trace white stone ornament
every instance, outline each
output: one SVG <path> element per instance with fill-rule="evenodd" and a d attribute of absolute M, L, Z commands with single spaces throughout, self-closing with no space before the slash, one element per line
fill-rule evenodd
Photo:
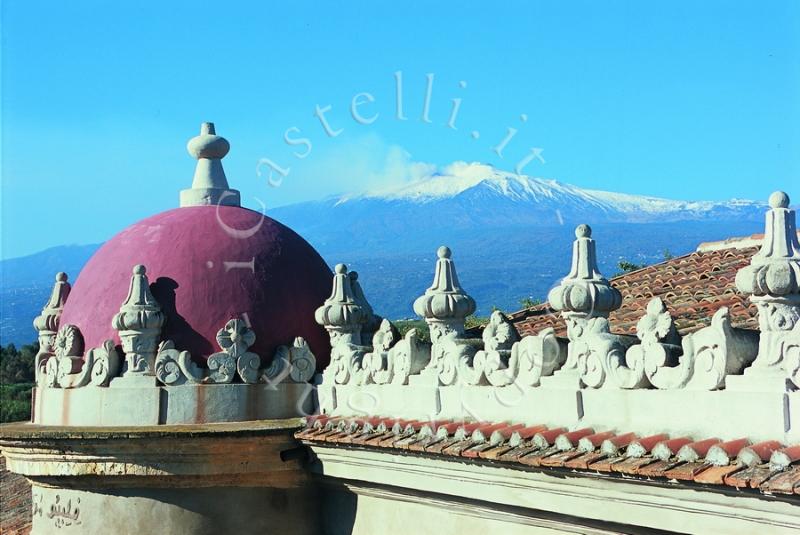
<path fill-rule="evenodd" d="M 53 346 L 59 326 L 62 312 L 72 287 L 68 282 L 68 277 L 66 273 L 58 272 L 55 278 L 55 283 L 49 299 L 43 308 L 41 314 L 34 319 L 33 324 L 38 333 L 39 349 L 34 361 L 35 382 L 44 381 L 44 374 L 47 360 L 54 355 Z"/>
<path fill-rule="evenodd" d="M 90 383 L 95 386 L 102 387 L 107 387 L 112 379 L 118 376 L 122 363 L 122 358 L 117 350 L 113 340 L 106 340 L 101 348 L 93 348 L 87 353 L 84 367 L 91 369 Z"/>
<path fill-rule="evenodd" d="M 414 311 L 419 315 L 423 317 L 430 327 L 431 341 L 435 344 L 440 338 L 453 334 L 460 337 L 464 332 L 464 319 L 476 310 L 475 300 L 467 294 L 460 285 L 453 260 L 451 250 L 443 245 L 437 252 L 438 259 L 436 265 L 434 279 L 432 285 L 426 290 L 424 295 L 416 299 L 413 305 Z"/>
<path fill-rule="evenodd" d="M 572 265 L 569 273 L 548 294 L 549 305 L 560 313 L 566 324 L 568 336 L 571 342 L 568 347 L 567 359 L 557 374 L 574 379 L 578 375 L 579 363 L 579 351 L 583 356 L 583 371 L 589 381 L 601 386 L 609 372 L 607 356 L 592 355 L 586 343 L 576 344 L 577 341 L 586 335 L 601 335 L 597 339 L 606 346 L 610 340 L 607 332 L 602 332 L 602 325 L 598 324 L 590 328 L 589 323 L 593 318 L 607 318 L 610 312 L 620 307 L 622 299 L 620 292 L 610 284 L 606 278 L 602 276 L 597 265 L 595 241 L 591 238 L 592 232 L 588 225 L 582 224 L 575 229 L 576 239 L 573 243 Z M 614 359 L 619 362 L 619 347 L 607 346 L 607 350 L 614 349 Z M 606 366 L 601 369 L 596 366 L 607 361 Z"/>
<path fill-rule="evenodd" d="M 365 354 L 362 361 L 363 368 L 368 372 L 371 382 L 378 384 L 386 384 L 391 382 L 394 370 L 394 362 L 389 357 L 389 351 L 399 341 L 400 336 L 396 328 L 390 321 L 383 319 L 379 329 L 375 332 L 372 342 L 372 351 Z"/>
<path fill-rule="evenodd" d="M 189 351 L 180 351 L 175 348 L 174 342 L 170 340 L 166 340 L 160 344 L 156 358 L 155 370 L 156 378 L 165 385 L 170 386 L 178 386 L 186 384 L 194 384 L 202 382 L 204 375 L 203 371 L 192 361 Z"/>
<path fill-rule="evenodd" d="M 190 139 L 187 145 L 187 149 L 190 155 L 197 159 L 197 163 L 191 188 L 180 192 L 180 207 L 194 206 L 219 205 L 240 206 L 240 193 L 236 190 L 230 188 L 221 161 L 229 151 L 230 145 L 226 139 L 216 134 L 214 124 L 208 122 L 201 124 L 200 135 Z"/>
<path fill-rule="evenodd" d="M 72 388 L 76 386 L 83 386 L 75 384 L 68 376 L 80 371 L 83 363 L 83 336 L 75 325 L 67 324 L 59 328 L 53 343 L 53 356 L 46 361 L 42 382 L 44 386 L 54 388 L 63 387 Z"/>
<path fill-rule="evenodd" d="M 419 334 L 416 329 L 410 329 L 406 334 L 403 339 L 390 349 L 389 358 L 393 363 L 393 371 L 391 383 L 395 385 L 407 385 L 410 377 L 419 374 L 429 363 L 431 359 L 431 345 L 420 340 Z"/>
<path fill-rule="evenodd" d="M 565 363 L 567 356 L 567 341 L 556 337 L 554 328 L 547 328 L 535 335 L 524 337 L 512 347 L 512 355 L 510 360 L 516 364 L 517 373 L 514 380 L 525 386 L 539 386 L 542 377 L 550 376 Z M 494 384 L 491 376 L 487 373 L 490 383 Z"/>
<path fill-rule="evenodd" d="M 797 326 L 800 322 L 800 246 L 798 242 L 795 211 L 789 208 L 790 199 L 786 193 L 778 191 L 772 194 L 769 199 L 770 209 L 766 215 L 765 234 L 760 250 L 753 257 L 749 265 L 738 271 L 736 278 L 737 289 L 751 296 L 750 300 L 757 306 L 761 333 L 758 356 L 748 373 L 753 386 L 759 388 L 755 381 L 755 376 L 771 380 L 769 388 L 785 392 L 784 378 L 789 378 L 796 386 L 800 387 L 797 379 L 795 349 L 800 343 Z"/>
<path fill-rule="evenodd" d="M 407 384 L 409 377 L 420 372 L 430 362 L 430 345 L 420 342 L 417 329 L 410 329 L 402 339 L 395 327 L 389 320 L 383 319 L 379 330 L 374 334 L 372 351 L 365 354 L 362 360 L 362 365 L 364 372 L 368 377 L 364 382 L 379 384 L 391 384 L 402 385 Z"/>
<path fill-rule="evenodd" d="M 62 389 L 79 388 L 91 384 L 95 386 L 106 387 L 119 371 L 121 363 L 121 357 L 117 351 L 113 340 L 106 340 L 102 347 L 90 349 L 82 359 L 76 358 L 72 366 L 73 372 L 68 372 L 70 365 L 65 361 L 61 361 L 59 368 L 58 384 Z"/>
<path fill-rule="evenodd" d="M 296 337 L 291 348 L 289 348 L 291 368 L 289 376 L 292 381 L 298 383 L 306 383 L 312 379 L 316 371 L 316 359 L 305 339 L 301 337 Z"/>
<path fill-rule="evenodd" d="M 372 317 L 371 309 L 367 310 L 361 304 L 366 302 L 362 294 L 358 299 L 351 286 L 352 280 L 348 274 L 347 266 L 343 264 L 338 264 L 335 269 L 331 296 L 315 312 L 315 320 L 328 331 L 332 347 L 340 343 L 362 345 L 362 330 Z"/>
<path fill-rule="evenodd" d="M 610 284 L 606 278 L 602 276 L 597 266 L 595 241 L 591 238 L 592 232 L 588 225 L 583 224 L 578 226 L 575 231 L 576 239 L 573 244 L 572 266 L 570 271 L 548 295 L 549 304 L 564 316 L 580 318 L 601 317 L 607 317 L 610 312 L 617 309 L 621 304 L 622 300 L 620 292 Z"/>
<path fill-rule="evenodd" d="M 757 352 L 758 334 L 747 330 L 733 328 L 730 323 L 729 309 L 722 307 L 712 317 L 711 325 L 688 335 L 682 338 L 680 351 L 677 350 L 674 343 L 670 344 L 667 340 L 676 341 L 668 336 L 663 341 L 643 341 L 642 346 L 634 346 L 629 353 L 639 347 L 644 359 L 645 372 L 650 382 L 659 389 L 719 390 L 726 386 L 728 377 L 742 374 L 745 368 L 753 362 Z"/>
<path fill-rule="evenodd" d="M 474 368 L 481 370 L 489 383 L 494 386 L 504 386 L 512 383 L 516 377 L 518 371 L 517 354 L 513 353 L 512 348 L 519 339 L 519 335 L 514 327 L 502 312 L 496 310 L 491 313 L 489 321 L 485 327 L 482 336 L 484 348 L 476 352 L 474 360 Z"/>
<path fill-rule="evenodd" d="M 237 373 L 243 382 L 253 384 L 259 381 L 260 375 L 259 371 L 260 359 L 258 355 L 247 350 L 255 341 L 255 334 L 242 319 L 233 319 L 228 321 L 224 327 L 218 331 L 216 338 L 222 352 L 212 354 L 208 359 L 209 374 L 205 381 L 215 383 L 228 383 L 232 382 Z"/>
<path fill-rule="evenodd" d="M 150 290 L 145 265 L 134 266 L 128 295 L 119 312 L 112 318 L 112 325 L 119 333 L 125 355 L 125 366 L 123 372 L 123 378 L 130 378 L 134 376 L 153 376 L 154 372 L 156 352 L 165 318 L 160 306 L 153 296 Z"/>
<path fill-rule="evenodd" d="M 641 318 L 637 324 L 637 336 L 642 343 L 630 347 L 626 355 L 626 360 L 643 364 L 645 374 L 649 382 L 658 389 L 665 389 L 676 388 L 678 384 L 684 386 L 685 380 L 678 377 L 676 372 L 682 352 L 681 339 L 677 332 L 673 319 L 662 300 L 656 297 L 648 303 L 645 316 Z"/>

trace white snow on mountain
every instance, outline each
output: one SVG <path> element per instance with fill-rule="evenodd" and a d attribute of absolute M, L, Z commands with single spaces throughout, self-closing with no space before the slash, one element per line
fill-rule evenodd
<path fill-rule="evenodd" d="M 401 201 L 421 204 L 453 198 L 465 192 L 478 188 L 513 201 L 544 204 L 579 204 L 593 206 L 605 211 L 654 214 L 680 211 L 697 213 L 712 211 L 717 208 L 738 208 L 762 206 L 762 203 L 747 200 L 713 201 L 678 201 L 654 197 L 610 192 L 581 188 L 549 179 L 536 178 L 500 170 L 488 164 L 459 161 L 403 185 L 377 189 L 358 194 L 341 195 L 336 201 L 337 205 L 359 200 Z"/>

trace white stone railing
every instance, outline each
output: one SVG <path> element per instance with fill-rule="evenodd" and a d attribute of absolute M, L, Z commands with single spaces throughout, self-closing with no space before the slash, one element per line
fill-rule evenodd
<path fill-rule="evenodd" d="M 465 336 L 464 317 L 475 309 L 474 302 L 460 286 L 449 249 L 441 247 L 433 286 L 414 305 L 431 327 L 431 343 L 421 343 L 414 331 L 402 338 L 386 319 L 370 341 L 356 323 L 334 327 L 360 336 L 358 344 L 339 342 L 340 337 L 332 332 L 332 361 L 318 390 L 322 412 L 345 415 L 379 415 L 415 419 L 469 418 L 479 421 L 508 421 L 536 424 L 592 423 L 596 427 L 634 425 L 637 431 L 709 432 L 750 434 L 754 437 L 800 436 L 800 332 L 798 286 L 800 279 L 800 249 L 797 245 L 794 217 L 784 193 L 772 197 L 766 236 L 761 251 L 737 279 L 738 288 L 753 294 L 759 309 L 761 332 L 732 327 L 726 306 L 715 311 L 709 326 L 681 337 L 666 304 L 659 298 L 652 299 L 637 326 L 636 337 L 614 334 L 607 314 L 621 305 L 621 295 L 597 270 L 594 242 L 588 225 L 577 228 L 571 273 L 550 293 L 549 302 L 567 321 L 568 338 L 558 338 L 552 329 L 519 339 L 514 327 L 502 313 L 494 312 L 480 340 Z M 365 300 L 359 286 L 357 300 L 351 287 L 331 296 L 324 307 L 356 307 Z M 353 314 L 364 325 L 370 321 L 367 314 Z M 754 280 L 749 286 L 739 280 L 744 276 Z"/>

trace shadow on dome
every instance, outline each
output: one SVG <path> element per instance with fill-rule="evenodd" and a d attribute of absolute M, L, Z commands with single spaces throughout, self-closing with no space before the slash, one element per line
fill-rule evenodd
<path fill-rule="evenodd" d="M 187 348 L 200 349 L 203 355 L 208 355 L 214 352 L 213 346 L 178 313 L 176 303 L 176 290 L 179 286 L 178 282 L 169 277 L 159 277 L 156 281 L 150 284 L 150 290 L 160 306 L 167 319 L 164 327 L 163 340 L 172 340 L 178 348 Z"/>

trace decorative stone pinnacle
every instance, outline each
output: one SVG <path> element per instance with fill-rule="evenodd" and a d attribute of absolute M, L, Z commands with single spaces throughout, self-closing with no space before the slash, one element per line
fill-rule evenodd
<path fill-rule="evenodd" d="M 443 245 L 437 251 L 437 260 L 433 282 L 423 295 L 417 298 L 413 305 L 414 311 L 425 319 L 432 329 L 432 341 L 445 334 L 456 333 L 459 337 L 464 331 L 464 319 L 475 311 L 476 304 L 473 298 L 466 293 L 460 285 L 450 249 Z"/>
<path fill-rule="evenodd" d="M 188 141 L 187 148 L 189 154 L 198 160 L 196 167 L 191 189 L 182 190 L 180 194 L 180 206 L 223 205 L 240 206 L 240 195 L 238 191 L 230 188 L 221 161 L 227 154 L 230 148 L 228 141 L 223 137 L 216 135 L 214 123 L 206 122 L 201 125 L 200 134 Z"/>
<path fill-rule="evenodd" d="M 768 198 L 771 209 L 767 212 L 764 238 L 759 252 L 753 256 L 749 265 L 738 271 L 736 278 L 736 284 L 739 290 L 757 297 L 787 297 L 800 293 L 800 245 L 798 241 L 795 214 L 794 210 L 788 208 L 790 200 L 787 194 L 781 191 L 776 191 Z"/>
<path fill-rule="evenodd" d="M 60 318 L 64 306 L 71 290 L 71 285 L 67 282 L 68 278 L 67 274 L 63 272 L 56 273 L 55 282 L 50 298 L 43 308 L 41 314 L 34 319 L 33 325 L 40 334 L 40 347 L 46 344 L 42 341 L 42 336 L 54 335 L 58 331 Z"/>
<path fill-rule="evenodd" d="M 359 302 L 358 298 L 351 285 L 352 280 L 348 272 L 347 266 L 343 264 L 336 264 L 331 296 L 315 311 L 315 321 L 324 327 L 329 333 L 332 345 L 342 342 L 361 345 L 361 329 L 371 316 L 370 311 L 364 309 Z"/>
<path fill-rule="evenodd" d="M 576 239 L 573 244 L 573 251 L 571 269 L 568 275 L 561 280 L 559 284 L 549 292 L 548 297 L 549 303 L 554 309 L 565 313 L 582 315 L 588 317 L 607 317 L 610 312 L 618 308 L 622 300 L 620 292 L 610 284 L 606 278 L 602 276 L 597 265 L 595 242 L 591 237 L 592 231 L 588 225 L 582 224 L 577 227 L 575 231 Z"/>
<path fill-rule="evenodd" d="M 123 374 L 139 374 L 152 375 L 154 371 L 156 351 L 165 317 L 159 304 L 151 293 L 145 267 L 137 264 L 133 269 L 128 295 L 119 312 L 112 318 L 112 327 L 118 330 L 125 355 L 127 367 Z"/>

